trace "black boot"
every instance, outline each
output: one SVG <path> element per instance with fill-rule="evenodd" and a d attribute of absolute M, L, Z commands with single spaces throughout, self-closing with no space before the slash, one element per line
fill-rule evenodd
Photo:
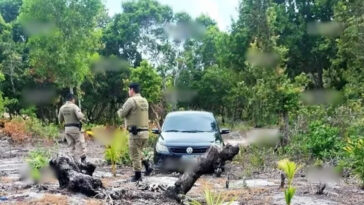
<path fill-rule="evenodd" d="M 144 165 L 145 169 L 145 175 L 148 176 L 152 173 L 153 170 L 150 165 L 149 160 L 142 160 L 142 164 Z"/>
<path fill-rule="evenodd" d="M 134 176 L 131 178 L 131 182 L 135 182 L 140 181 L 142 180 L 141 173 L 140 171 L 136 171 Z"/>

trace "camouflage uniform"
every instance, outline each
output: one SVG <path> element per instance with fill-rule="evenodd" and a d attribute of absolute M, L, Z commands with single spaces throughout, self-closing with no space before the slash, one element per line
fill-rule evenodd
<path fill-rule="evenodd" d="M 145 147 L 148 139 L 149 134 L 148 129 L 148 124 L 149 120 L 148 111 L 149 106 L 147 100 L 139 94 L 136 94 L 132 97 L 128 98 L 121 109 L 117 111 L 119 117 L 126 119 L 126 123 L 129 131 L 132 126 L 136 126 L 137 129 L 140 130 L 136 135 L 130 133 L 129 142 L 129 150 L 132 161 L 134 171 L 140 172 L 142 168 L 142 157 L 143 159 L 142 152 L 143 148 Z"/>
<path fill-rule="evenodd" d="M 65 126 L 65 135 L 68 145 L 68 151 L 72 156 L 76 158 L 79 157 L 85 157 L 86 155 L 86 146 L 84 136 L 82 132 L 81 131 L 80 127 L 77 127 L 77 124 L 81 125 L 81 120 L 83 120 L 84 116 L 79 107 L 75 104 L 69 101 L 67 101 L 60 109 L 58 117 L 60 123 L 64 122 Z"/>

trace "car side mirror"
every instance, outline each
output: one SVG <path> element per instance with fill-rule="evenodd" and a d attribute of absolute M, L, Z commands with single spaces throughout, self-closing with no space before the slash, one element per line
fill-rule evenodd
<path fill-rule="evenodd" d="M 230 132 L 230 130 L 225 128 L 223 128 L 220 130 L 220 134 L 229 134 Z"/>
<path fill-rule="evenodd" d="M 159 129 L 158 128 L 154 128 L 153 130 L 152 128 L 152 133 L 155 134 L 160 134 L 161 133 Z"/>

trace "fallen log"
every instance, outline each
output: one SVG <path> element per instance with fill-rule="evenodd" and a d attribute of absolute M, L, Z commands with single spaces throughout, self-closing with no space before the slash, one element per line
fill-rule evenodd
<path fill-rule="evenodd" d="M 179 201 L 180 199 L 180 195 L 185 195 L 189 191 L 200 176 L 204 174 L 216 172 L 214 171 L 218 170 L 222 170 L 224 165 L 226 161 L 232 160 L 235 155 L 239 153 L 239 147 L 228 144 L 222 150 L 215 146 L 211 146 L 208 151 L 204 155 L 200 157 L 194 165 L 187 169 L 184 173 L 175 183 L 174 187 L 169 187 L 166 191 L 166 195 Z"/>
<path fill-rule="evenodd" d="M 88 196 L 93 196 L 99 198 L 103 198 L 112 200 L 116 200 L 125 198 L 132 199 L 142 198 L 146 199 L 151 198 L 162 198 L 166 196 L 177 201 L 181 202 L 181 196 L 187 194 L 201 175 L 216 172 L 221 172 L 226 161 L 230 161 L 239 151 L 239 146 L 226 145 L 223 149 L 213 146 L 203 155 L 199 158 L 195 164 L 187 169 L 181 177 L 175 182 L 174 186 L 167 188 L 164 192 L 164 189 L 158 189 L 163 193 L 149 192 L 142 193 L 129 190 L 106 190 L 103 186 L 101 180 L 92 178 L 92 176 L 95 166 L 90 163 L 84 164 L 74 161 L 73 158 L 65 156 L 58 156 L 50 161 L 50 166 L 55 172 L 61 188 L 66 188 L 70 191 L 82 193 Z M 148 190 L 146 187 L 142 190 Z"/>
<path fill-rule="evenodd" d="M 101 180 L 93 178 L 92 175 L 96 167 L 96 166 L 88 162 L 86 163 L 82 163 L 75 161 L 72 157 L 64 156 L 58 156 L 50 160 L 49 164 L 51 168 L 54 172 L 59 182 L 60 188 L 66 188 L 71 191 L 75 192 L 79 192 L 84 194 L 88 196 L 93 196 L 97 195 L 99 190 L 103 188 Z"/>

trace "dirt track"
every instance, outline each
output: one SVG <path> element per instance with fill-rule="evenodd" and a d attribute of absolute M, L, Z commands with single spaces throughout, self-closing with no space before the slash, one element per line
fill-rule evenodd
<path fill-rule="evenodd" d="M 0 136 L 0 204 L 107 204 L 106 201 L 88 198 L 80 194 L 75 194 L 58 188 L 58 183 L 53 177 L 48 177 L 39 185 L 34 185 L 28 181 L 20 180 L 22 174 L 26 169 L 25 159 L 27 152 L 37 146 L 31 144 L 23 145 L 11 145 L 8 138 Z M 229 163 L 226 168 L 226 172 L 219 178 L 211 176 L 204 176 L 198 180 L 193 189 L 188 193 L 187 197 L 198 199 L 202 199 L 204 188 L 210 188 L 222 194 L 230 199 L 235 199 L 236 204 L 274 204 L 281 205 L 285 204 L 282 191 L 279 187 L 280 181 L 280 173 L 273 169 L 268 169 L 261 173 L 255 173 L 249 178 L 245 177 L 243 173 L 244 168 L 234 163 Z M 301 173 L 296 178 L 294 183 L 297 188 L 297 192 L 292 204 L 309 205 L 360 204 L 364 204 L 364 191 L 359 189 L 356 185 L 350 182 L 346 182 L 342 179 L 334 183 L 328 185 L 323 196 L 314 194 L 316 184 L 310 183 L 305 173 Z M 142 187 L 126 181 L 132 173 L 131 167 L 118 167 L 117 176 L 113 177 L 110 172 L 110 166 L 104 163 L 103 158 L 103 147 L 95 142 L 89 140 L 88 145 L 88 151 L 89 161 L 94 162 L 97 166 L 94 176 L 100 178 L 105 186 L 110 189 L 115 188 L 122 188 L 137 192 L 149 192 L 140 190 Z M 226 142 L 235 143 L 246 145 L 259 135 L 259 130 L 255 130 L 245 133 L 233 133 L 226 138 Z M 166 186 L 172 185 L 179 175 L 171 172 L 170 174 L 156 174 L 143 180 L 145 184 L 162 184 Z M 115 204 L 178 204 L 172 200 L 166 199 L 136 199 L 126 198 L 121 201 L 114 201 Z M 62 150 L 66 145 L 60 144 L 58 149 Z M 231 179 L 227 182 L 228 174 Z M 39 143 L 38 146 L 46 146 Z M 270 130 L 272 134 L 276 131 Z M 225 187 L 227 183 L 229 188 Z"/>

